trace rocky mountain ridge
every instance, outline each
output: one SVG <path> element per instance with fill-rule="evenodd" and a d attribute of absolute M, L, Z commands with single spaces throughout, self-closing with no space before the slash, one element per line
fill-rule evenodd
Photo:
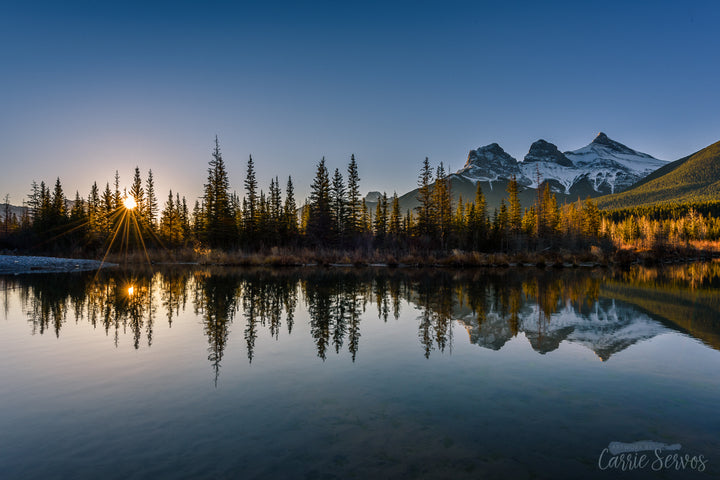
<path fill-rule="evenodd" d="M 561 152 L 556 145 L 541 139 L 533 143 L 523 161 L 518 161 L 502 149 L 496 142 L 470 151 L 465 166 L 451 176 L 459 176 L 474 182 L 480 182 L 482 186 L 492 190 L 495 182 L 506 181 L 514 177 L 524 187 L 536 189 L 540 183 L 547 181 L 554 192 L 568 195 L 589 194 L 594 196 L 622 191 L 667 163 L 643 152 L 639 152 L 611 139 L 601 131 L 590 144 L 577 150 Z"/>

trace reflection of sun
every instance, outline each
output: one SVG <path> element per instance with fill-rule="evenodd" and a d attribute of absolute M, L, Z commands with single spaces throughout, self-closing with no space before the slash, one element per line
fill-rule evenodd
<path fill-rule="evenodd" d="M 127 210 L 132 210 L 137 207 L 137 203 L 135 199 L 131 196 L 126 196 L 123 200 L 123 204 Z"/>
<path fill-rule="evenodd" d="M 130 285 L 132 286 L 129 286 L 127 292 L 128 290 L 128 296 L 133 296 L 134 292 L 134 286 Z"/>

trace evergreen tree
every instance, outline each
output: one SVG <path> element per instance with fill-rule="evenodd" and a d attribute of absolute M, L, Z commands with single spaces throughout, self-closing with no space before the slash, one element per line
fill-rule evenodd
<path fill-rule="evenodd" d="M 133 181 L 130 190 L 129 195 L 136 200 L 137 206 L 135 209 L 135 214 L 139 223 L 143 226 L 147 220 L 146 209 L 147 208 L 145 196 L 145 192 L 142 186 L 142 181 L 139 167 L 135 166 Z"/>
<path fill-rule="evenodd" d="M 449 181 L 445 172 L 443 163 L 441 162 L 436 171 L 436 178 L 431 195 L 431 200 L 432 208 L 431 212 L 435 214 L 435 218 L 431 222 L 435 227 L 440 243 L 441 248 L 445 248 L 447 244 L 447 238 L 451 230 L 452 218 L 452 205 L 450 187 Z"/>
<path fill-rule="evenodd" d="M 291 177 L 288 177 L 288 180 L 286 190 L 286 195 L 284 209 L 284 230 L 285 234 L 284 239 L 286 241 L 295 238 L 298 232 L 298 225 L 297 208 L 294 195 L 294 188 Z"/>
<path fill-rule="evenodd" d="M 113 206 L 112 210 L 119 209 L 122 205 L 122 199 L 120 189 L 120 181 L 119 172 L 116 170 L 114 177 L 114 187 L 113 202 Z"/>
<path fill-rule="evenodd" d="M 420 204 L 416 209 L 418 213 L 417 220 L 417 230 L 420 235 L 430 235 L 434 230 L 432 222 L 433 218 L 433 209 L 431 193 L 432 173 L 428 157 L 425 157 L 418 182 L 419 189 L 417 199 Z"/>
<path fill-rule="evenodd" d="M 545 182 L 542 192 L 541 223 L 542 231 L 542 235 L 546 237 L 552 237 L 556 235 L 559 227 L 560 217 L 559 208 L 557 202 L 556 196 L 552 193 L 548 182 Z"/>
<path fill-rule="evenodd" d="M 11 217 L 11 213 L 9 200 L 10 198 L 9 194 L 6 194 L 5 199 L 4 205 L 3 226 L 3 232 L 6 237 L 10 234 Z"/>
<path fill-rule="evenodd" d="M 331 192 L 330 191 L 334 226 L 334 230 L 341 239 L 348 223 L 346 208 L 347 203 L 345 186 L 342 175 L 336 167 L 332 181 Z"/>
<path fill-rule="evenodd" d="M 522 218 L 522 229 L 523 233 L 530 236 L 534 235 L 537 229 L 536 222 L 537 217 L 534 206 L 531 206 L 529 210 L 527 208 Z"/>
<path fill-rule="evenodd" d="M 366 199 L 364 198 L 362 199 L 361 214 L 362 212 L 361 221 L 362 219 L 361 226 L 361 232 L 364 234 L 372 232 L 372 220 L 370 211 L 366 203 Z"/>
<path fill-rule="evenodd" d="M 244 205 L 244 226 L 248 237 L 251 243 L 253 243 L 257 240 L 256 236 L 257 232 L 257 210 L 258 206 L 257 183 L 252 156 L 250 154 L 247 166 L 246 177 L 244 184 L 246 191 L 246 202 Z"/>
<path fill-rule="evenodd" d="M 383 242 L 387 234 L 388 228 L 388 201 L 386 193 L 384 193 L 378 200 L 374 222 L 374 228 L 376 237 L 379 242 Z"/>
<path fill-rule="evenodd" d="M 97 235 L 101 231 L 99 217 L 101 208 L 101 204 L 99 190 L 96 182 L 94 182 L 89 193 L 88 198 L 87 214 L 89 225 L 89 231 L 91 236 Z"/>
<path fill-rule="evenodd" d="M 35 224 L 41 232 L 45 230 L 51 226 L 51 222 L 53 217 L 52 212 L 53 208 L 52 207 L 50 191 L 46 186 L 44 181 L 41 181 L 40 188 L 39 205 L 38 218 Z"/>
<path fill-rule="evenodd" d="M 74 225 L 79 225 L 86 221 L 85 204 L 83 200 L 80 196 L 78 191 L 76 191 L 76 195 L 72 207 L 70 211 L 70 219 Z"/>
<path fill-rule="evenodd" d="M 66 200 L 59 177 L 56 180 L 51 202 L 51 214 L 53 218 L 53 223 L 58 224 L 63 223 L 67 215 Z"/>
<path fill-rule="evenodd" d="M 166 245 L 171 246 L 177 246 L 181 244 L 182 238 L 182 228 L 175 201 L 172 190 L 170 190 L 168 196 L 165 206 L 161 213 L 159 232 L 161 238 Z"/>
<path fill-rule="evenodd" d="M 196 200 L 193 208 L 192 219 L 192 228 L 195 239 L 199 239 L 204 235 L 205 229 L 204 211 L 199 201 Z"/>
<path fill-rule="evenodd" d="M 594 203 L 590 197 L 588 197 L 583 204 L 582 211 L 582 216 L 584 220 L 583 233 L 590 238 L 596 238 L 599 236 L 599 232 L 601 221 L 600 212 L 595 202 Z"/>
<path fill-rule="evenodd" d="M 406 236 L 410 236 L 415 227 L 413 216 L 410 210 L 408 209 L 405 216 L 403 220 L 403 232 Z"/>
<path fill-rule="evenodd" d="M 328 171 L 325 165 L 325 159 L 324 156 L 317 166 L 315 178 L 311 187 L 310 202 L 309 207 L 310 209 L 307 228 L 307 234 L 311 241 L 317 244 L 324 244 L 330 241 L 334 232 L 334 224 L 332 216 L 330 193 L 330 183 Z"/>
<path fill-rule="evenodd" d="M 476 212 L 479 218 L 484 222 L 487 217 L 486 205 L 486 201 L 481 187 L 480 182 L 478 182 L 476 187 L 475 200 L 475 204 Z"/>
<path fill-rule="evenodd" d="M 345 230 L 351 234 L 359 232 L 362 219 L 362 211 L 360 199 L 360 188 L 359 184 L 360 180 L 357 164 L 353 153 L 348 168 L 347 199 L 347 225 Z"/>
<path fill-rule="evenodd" d="M 273 244 L 278 244 L 281 240 L 283 230 L 284 216 L 284 212 L 278 178 L 276 177 L 271 181 L 268 205 L 269 217 L 269 223 L 270 235 Z"/>
<path fill-rule="evenodd" d="M 509 219 L 507 206 L 502 198 L 499 211 L 496 211 L 493 228 L 495 233 L 496 238 L 500 243 L 500 247 L 502 250 L 506 246 L 503 242 L 507 235 L 509 223 Z"/>
<path fill-rule="evenodd" d="M 184 241 L 190 238 L 192 231 L 190 221 L 189 209 L 188 208 L 185 196 L 182 197 L 180 212 L 180 220 L 182 228 L 183 235 Z"/>
<path fill-rule="evenodd" d="M 401 232 L 401 215 L 399 205 L 399 200 L 396 192 L 395 191 L 392 198 L 391 207 L 391 211 L 389 223 L 389 233 L 395 237 L 399 236 Z"/>
<path fill-rule="evenodd" d="M 100 206 L 98 213 L 98 222 L 99 230 L 108 235 L 113 228 L 115 220 L 117 220 L 113 214 L 116 210 L 115 203 L 115 196 L 112 192 L 108 183 L 106 183 L 106 187 L 102 194 Z"/>
<path fill-rule="evenodd" d="M 204 207 L 203 238 L 210 246 L 221 247 L 228 247 L 236 241 L 237 230 L 234 212 L 232 211 L 229 190 L 229 180 L 219 146 L 217 135 L 215 141 L 215 147 L 212 153 L 212 158 L 209 162 L 207 185 L 205 183 L 204 200 Z"/>
<path fill-rule="evenodd" d="M 519 187 L 515 175 L 513 175 L 508 184 L 507 188 L 509 208 L 508 209 L 508 224 L 510 233 L 516 235 L 520 233 L 522 228 L 522 213 L 519 198 Z"/>
<path fill-rule="evenodd" d="M 154 181 L 152 170 L 149 170 L 146 182 L 146 187 L 145 191 L 146 195 L 146 218 L 151 230 L 155 230 L 157 226 L 157 222 L 158 204 L 155 192 Z"/>
<path fill-rule="evenodd" d="M 29 210 L 29 214 L 32 219 L 36 219 L 38 216 L 41 204 L 40 187 L 37 182 L 33 180 L 31 186 L 31 191 L 28 197 L 27 205 Z"/>

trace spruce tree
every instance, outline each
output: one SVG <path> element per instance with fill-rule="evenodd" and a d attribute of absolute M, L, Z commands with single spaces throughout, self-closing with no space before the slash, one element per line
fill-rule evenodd
<path fill-rule="evenodd" d="M 310 202 L 309 207 L 310 209 L 307 228 L 307 233 L 311 241 L 317 244 L 325 244 L 329 242 L 333 235 L 334 231 L 334 226 L 332 216 L 330 193 L 330 183 L 328 171 L 325 165 L 325 157 L 318 164 L 315 178 L 311 187 Z"/>
<path fill-rule="evenodd" d="M 114 215 L 116 211 L 115 202 L 115 196 L 111 190 L 109 183 L 106 183 L 106 187 L 101 197 L 101 206 L 98 213 L 99 219 L 98 223 L 99 225 L 100 231 L 107 235 L 111 232 L 117 219 L 117 215 Z"/>
<path fill-rule="evenodd" d="M 451 229 L 452 217 L 452 205 L 449 181 L 447 177 L 442 161 L 436 171 L 436 178 L 431 195 L 431 203 L 432 209 L 429 217 L 435 219 L 430 221 L 435 227 L 436 233 L 440 241 L 441 248 L 445 248 L 448 236 Z"/>
<path fill-rule="evenodd" d="M 362 213 L 359 182 L 360 178 L 358 173 L 358 169 L 354 154 L 352 154 L 348 169 L 347 196 L 347 205 L 348 209 L 347 216 L 347 225 L 346 229 L 350 235 L 357 233 L 361 230 L 360 226 Z"/>
<path fill-rule="evenodd" d="M 158 203 L 155 192 L 154 181 L 152 170 L 149 170 L 146 182 L 146 187 L 145 191 L 146 195 L 146 218 L 151 230 L 155 230 L 157 226 Z"/>
<path fill-rule="evenodd" d="M 399 205 L 399 200 L 396 192 L 395 191 L 392 198 L 391 207 L 391 211 L 389 223 L 389 233 L 397 238 L 400 234 L 401 230 L 401 215 Z"/>
<path fill-rule="evenodd" d="M 508 221 L 510 233 L 516 235 L 520 233 L 522 228 L 522 212 L 519 197 L 519 187 L 515 175 L 513 175 L 508 184 L 507 189 L 509 206 L 508 207 Z"/>
<path fill-rule="evenodd" d="M 247 166 L 246 177 L 244 184 L 246 192 L 246 201 L 244 211 L 244 224 L 247 235 L 251 243 L 255 243 L 257 239 L 257 214 L 258 204 L 257 183 L 252 156 L 250 154 Z"/>
<path fill-rule="evenodd" d="M 204 193 L 204 207 L 203 238 L 210 246 L 219 247 L 230 247 L 236 240 L 237 230 L 234 212 L 232 211 L 229 190 L 229 179 L 219 147 L 219 142 L 216 135 L 215 143 L 208 169 L 208 177 Z"/>
<path fill-rule="evenodd" d="M 284 240 L 286 241 L 294 239 L 298 232 L 298 225 L 297 208 L 294 195 L 294 188 L 291 176 L 288 179 L 286 190 L 286 195 L 284 209 L 284 229 L 285 235 Z"/>
<path fill-rule="evenodd" d="M 31 191 L 28 195 L 27 205 L 28 207 L 30 216 L 33 220 L 38 217 L 39 212 L 41 203 L 40 194 L 40 187 L 37 182 L 33 180 L 31 186 Z"/>
<path fill-rule="evenodd" d="M 88 196 L 88 212 L 89 231 L 92 237 L 101 231 L 100 227 L 99 216 L 100 215 L 101 203 L 99 191 L 97 184 L 97 182 L 94 182 Z"/>
<path fill-rule="evenodd" d="M 338 237 L 342 238 L 346 227 L 349 223 L 347 219 L 346 206 L 348 202 L 346 198 L 346 191 L 342 175 L 339 170 L 336 168 L 333 176 L 331 190 L 331 198 L 333 218 L 334 225 L 334 229 Z"/>
<path fill-rule="evenodd" d="M 142 181 L 139 167 L 135 166 L 133 181 L 128 195 L 136 200 L 137 206 L 135 209 L 135 214 L 137 217 L 139 222 L 147 222 L 145 192 L 142 185 Z"/>
<path fill-rule="evenodd" d="M 114 177 L 114 181 L 113 204 L 113 210 L 122 207 L 122 198 L 120 190 L 120 179 L 119 172 L 116 170 Z"/>
<path fill-rule="evenodd" d="M 433 210 L 431 194 L 432 172 L 428 157 L 425 157 L 418 182 L 419 189 L 417 199 L 420 204 L 416 209 L 418 214 L 417 217 L 417 230 L 420 235 L 430 235 L 433 229 L 432 222 L 432 214 Z"/>
<path fill-rule="evenodd" d="M 378 200 L 374 222 L 374 230 L 378 241 L 382 243 L 387 235 L 388 225 L 388 201 L 386 193 L 384 193 Z"/>
<path fill-rule="evenodd" d="M 163 210 L 161 213 L 159 232 L 161 238 L 166 245 L 171 246 L 178 246 L 181 244 L 182 236 L 182 231 L 180 219 L 178 213 L 176 201 L 174 198 L 172 190 L 170 190 Z"/>
<path fill-rule="evenodd" d="M 63 223 L 67 215 L 66 200 L 59 176 L 56 180 L 51 202 L 51 214 L 53 218 L 53 223 Z"/>
<path fill-rule="evenodd" d="M 600 212 L 595 202 L 589 197 L 583 202 L 582 213 L 584 223 L 583 233 L 590 238 L 597 238 L 599 235 L 601 220 Z"/>

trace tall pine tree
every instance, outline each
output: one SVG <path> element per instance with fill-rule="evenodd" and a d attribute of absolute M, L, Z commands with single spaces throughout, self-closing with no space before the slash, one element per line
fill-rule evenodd
<path fill-rule="evenodd" d="M 209 245 L 215 247 L 228 247 L 236 242 L 237 232 L 234 213 L 231 207 L 229 188 L 229 179 L 220 150 L 218 139 L 216 135 L 212 157 L 209 162 L 207 182 L 204 189 L 204 210 L 203 239 Z"/>

